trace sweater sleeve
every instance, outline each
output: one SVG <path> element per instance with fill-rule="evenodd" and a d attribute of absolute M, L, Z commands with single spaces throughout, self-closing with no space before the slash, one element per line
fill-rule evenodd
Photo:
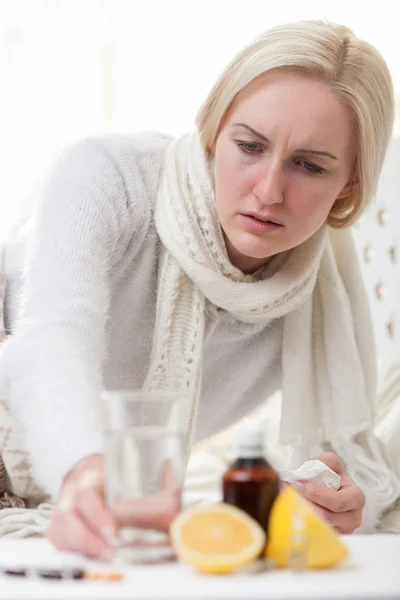
<path fill-rule="evenodd" d="M 108 155 L 100 140 L 88 139 L 77 143 L 58 160 L 47 183 L 36 213 L 33 234 L 25 264 L 21 304 L 13 332 L 1 348 L 0 373 L 0 388 L 22 427 L 25 447 L 31 454 L 34 473 L 38 481 L 53 498 L 57 497 L 63 477 L 79 459 L 102 450 L 101 406 L 99 395 L 102 385 L 102 363 L 105 351 L 105 328 L 109 297 L 109 274 L 123 251 L 124 238 L 134 235 L 128 207 L 126 187 L 120 171 Z"/>

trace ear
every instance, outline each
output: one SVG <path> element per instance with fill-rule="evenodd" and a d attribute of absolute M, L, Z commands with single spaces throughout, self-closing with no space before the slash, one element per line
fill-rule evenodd
<path fill-rule="evenodd" d="M 216 145 L 216 137 L 213 142 L 207 149 L 209 156 L 213 156 L 215 155 Z"/>
<path fill-rule="evenodd" d="M 337 198 L 336 197 L 337 200 L 346 198 L 352 194 L 354 194 L 355 191 L 359 189 L 359 182 L 354 180 L 348 182 L 341 191 Z"/>

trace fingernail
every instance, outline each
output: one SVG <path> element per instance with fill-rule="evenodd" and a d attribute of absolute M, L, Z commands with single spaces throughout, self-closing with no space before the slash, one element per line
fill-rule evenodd
<path fill-rule="evenodd" d="M 293 482 L 293 485 L 301 494 L 304 490 L 304 483 L 295 481 L 297 482 Z"/>
<path fill-rule="evenodd" d="M 61 499 L 58 504 L 58 511 L 64 513 L 72 511 L 72 510 L 74 506 L 74 499 L 72 495 L 71 493 L 71 495 L 67 495 L 62 498 Z"/>
<path fill-rule="evenodd" d="M 79 490 L 83 490 L 88 489 L 94 487 L 99 483 L 101 479 L 101 475 L 97 469 L 92 469 L 83 473 L 79 481 L 78 482 L 77 486 Z"/>

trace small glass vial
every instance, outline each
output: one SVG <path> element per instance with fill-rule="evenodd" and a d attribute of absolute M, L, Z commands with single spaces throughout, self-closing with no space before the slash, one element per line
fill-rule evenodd
<path fill-rule="evenodd" d="M 299 509 L 292 514 L 291 527 L 291 532 L 289 544 L 289 568 L 298 573 L 304 572 L 307 568 L 308 559 L 308 545 L 306 525 L 305 520 Z"/>
<path fill-rule="evenodd" d="M 267 534 L 270 511 L 274 501 L 280 490 L 280 480 L 278 474 L 264 457 L 263 432 L 250 426 L 241 426 L 236 433 L 236 441 L 237 459 L 225 473 L 223 477 L 223 501 L 243 510 L 257 521 Z"/>

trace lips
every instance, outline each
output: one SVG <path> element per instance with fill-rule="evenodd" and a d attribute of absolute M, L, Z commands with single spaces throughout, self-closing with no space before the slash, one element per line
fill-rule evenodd
<path fill-rule="evenodd" d="M 270 219 L 261 219 L 252 215 L 246 215 L 262 223 L 271 223 L 277 225 L 281 225 L 275 221 L 274 221 Z"/>
<path fill-rule="evenodd" d="M 269 219 L 264 221 L 265 217 L 264 215 L 262 219 L 251 214 L 240 214 L 243 224 L 247 230 L 252 231 L 256 233 L 271 233 L 282 229 L 283 225 Z"/>
<path fill-rule="evenodd" d="M 248 213 L 242 213 L 242 216 L 247 217 L 251 217 L 256 220 L 262 223 L 271 223 L 280 226 L 284 225 L 282 223 L 282 222 L 272 216 L 261 214 L 262 213 L 250 212 Z"/>

